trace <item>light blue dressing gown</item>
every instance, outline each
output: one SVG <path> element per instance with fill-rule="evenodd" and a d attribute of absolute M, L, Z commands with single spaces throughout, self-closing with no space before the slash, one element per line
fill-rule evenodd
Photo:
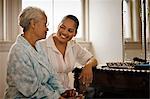
<path fill-rule="evenodd" d="M 6 90 L 5 99 L 18 99 L 22 98 L 44 99 L 57 99 L 61 96 L 59 95 L 65 91 L 65 90 L 62 85 L 58 82 L 57 75 L 52 67 L 47 65 L 51 65 L 45 53 L 39 43 L 37 41 L 36 46 L 36 51 L 23 36 L 19 35 L 17 38 L 16 42 L 13 44 L 10 50 L 8 59 L 7 76 L 7 81 L 8 87 Z M 50 68 L 52 69 L 47 69 Z"/>

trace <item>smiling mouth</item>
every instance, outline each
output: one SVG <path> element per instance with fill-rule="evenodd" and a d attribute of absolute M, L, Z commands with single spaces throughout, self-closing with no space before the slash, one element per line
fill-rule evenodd
<path fill-rule="evenodd" d="M 62 34 L 60 34 L 60 35 L 62 39 L 66 39 L 67 37 Z"/>

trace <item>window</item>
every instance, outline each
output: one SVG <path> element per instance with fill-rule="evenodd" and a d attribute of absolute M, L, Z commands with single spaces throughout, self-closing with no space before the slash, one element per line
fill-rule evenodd
<path fill-rule="evenodd" d="M 86 40 L 87 42 L 86 38 L 88 38 L 88 0 L 0 0 L 0 25 L 1 23 L 0 30 L 0 44 L 4 43 L 5 42 L 14 42 L 16 38 L 17 35 L 21 32 L 21 28 L 18 24 L 18 16 L 21 10 L 27 6 L 31 5 L 40 7 L 44 10 L 45 10 L 48 16 L 49 26 L 49 31 L 48 35 L 49 35 L 54 32 L 55 32 L 58 24 L 62 18 L 63 17 L 68 14 L 73 14 L 79 18 L 80 24 L 78 31 L 78 33 L 76 37 L 81 39 L 82 40 Z"/>
<path fill-rule="evenodd" d="M 48 25 L 49 30 L 48 33 L 47 37 L 48 36 L 52 33 L 56 32 L 57 28 L 59 24 L 59 23 L 64 16 L 68 14 L 72 14 L 76 16 L 77 16 L 77 19 L 78 17 L 80 23 L 77 36 L 75 37 L 79 38 L 83 38 L 83 20 L 82 15 L 83 17 L 82 11 L 83 13 L 82 8 L 82 4 L 81 0 L 22 0 L 22 7 L 23 9 L 28 6 L 35 6 L 39 7 L 45 11 L 48 17 L 49 27 Z"/>
<path fill-rule="evenodd" d="M 123 15 L 122 13 L 123 21 L 123 42 L 125 46 L 123 47 L 126 49 L 145 49 L 145 47 L 150 50 L 150 34 L 149 36 L 150 30 L 150 1 L 148 0 L 122 0 L 123 2 L 122 7 L 123 5 L 122 9 Z"/>
<path fill-rule="evenodd" d="M 1 24 L 0 31 L 0 43 L 5 42 L 13 42 L 18 34 L 19 34 L 19 29 L 20 29 L 18 25 L 18 15 L 20 11 L 20 0 L 0 0 L 0 24 Z"/>
<path fill-rule="evenodd" d="M 149 33 L 150 29 L 149 24 L 150 19 L 149 15 L 150 11 L 149 13 L 150 6 L 149 2 L 150 2 L 149 0 L 123 0 L 123 31 L 124 37 L 126 42 L 142 42 L 143 40 L 143 36 L 145 31 L 147 36 L 146 38 L 149 42 L 150 41 L 149 38 L 150 40 Z M 146 24 L 144 23 L 145 21 L 146 23 Z M 144 7 L 145 4 L 145 9 Z M 145 28 L 146 26 L 146 30 Z"/>
<path fill-rule="evenodd" d="M 21 9 L 20 5 L 21 7 L 21 0 L 0 0 L 0 52 L 8 52 L 10 47 L 15 40 L 17 35 L 20 33 L 20 26 L 18 26 L 18 17 L 20 11 L 21 11 L 20 7 Z"/>
<path fill-rule="evenodd" d="M 0 0 L 0 16 L 1 14 L 0 18 L 0 22 L 1 26 L 0 27 L 0 41 L 2 41 L 3 37 L 3 25 L 2 27 L 3 21 L 2 21 L 3 9 L 2 11 L 3 7 L 2 9 L 3 4 L 2 6 L 2 0 Z"/>
<path fill-rule="evenodd" d="M 12 44 L 16 39 L 17 35 L 22 32 L 22 28 L 18 25 L 18 16 L 22 9 L 23 8 L 30 5 L 41 7 L 41 9 L 45 10 L 47 15 L 48 15 L 49 27 L 49 31 L 48 35 L 49 35 L 54 32 L 57 32 L 54 30 L 56 30 L 58 23 L 66 14 L 73 14 L 79 18 L 80 23 L 77 36 L 77 40 L 86 41 L 88 41 L 89 36 L 88 31 L 88 0 L 0 0 L 0 22 L 1 26 L 0 27 L 0 53 L 1 51 L 5 51 L 7 52 Z"/>
<path fill-rule="evenodd" d="M 150 0 L 122 0 L 123 2 L 122 1 L 123 10 L 122 8 L 123 15 L 122 13 L 123 21 L 123 50 L 124 58 L 125 60 L 129 60 L 131 61 L 134 57 L 138 57 L 146 60 L 147 57 L 147 60 L 150 60 L 150 26 Z"/>

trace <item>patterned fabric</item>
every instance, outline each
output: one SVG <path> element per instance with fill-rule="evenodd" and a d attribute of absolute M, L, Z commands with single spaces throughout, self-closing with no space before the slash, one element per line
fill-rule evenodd
<path fill-rule="evenodd" d="M 50 62 L 55 69 L 59 76 L 59 78 L 62 83 L 65 87 L 66 88 L 71 88 L 71 85 L 69 85 L 69 80 L 68 73 L 72 71 L 74 69 L 75 65 L 77 62 L 81 64 L 82 65 L 84 65 L 93 55 L 88 51 L 82 47 L 76 42 L 73 40 L 69 41 L 66 48 L 65 56 L 63 59 L 63 55 L 60 52 L 56 47 L 54 42 L 53 37 L 56 34 L 52 34 L 50 37 L 45 40 L 41 42 L 43 46 L 43 47 L 47 53 L 48 55 L 48 59 L 49 57 Z"/>
<path fill-rule="evenodd" d="M 37 43 L 36 44 L 36 50 L 30 45 L 26 39 L 20 35 L 17 38 L 16 42 L 13 45 L 10 50 L 8 60 L 7 77 L 7 81 L 8 87 L 6 90 L 5 98 L 8 99 L 12 98 L 10 99 L 18 98 L 16 99 L 24 98 L 28 98 L 41 99 L 39 98 L 46 99 L 56 99 L 60 97 L 60 94 L 64 92 L 65 91 L 63 87 L 58 80 L 57 74 L 56 74 L 48 60 L 48 58 L 44 52 L 41 46 Z"/>

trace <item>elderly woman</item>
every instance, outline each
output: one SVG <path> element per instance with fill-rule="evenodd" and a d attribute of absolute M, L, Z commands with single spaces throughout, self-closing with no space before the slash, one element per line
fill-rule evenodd
<path fill-rule="evenodd" d="M 17 37 L 16 41 L 12 46 L 9 53 L 8 63 L 7 74 L 7 81 L 8 87 L 6 91 L 5 98 L 10 98 L 14 99 L 23 98 L 46 99 L 56 99 L 66 97 L 71 97 L 75 96 L 75 91 L 73 90 L 69 90 L 65 91 L 65 90 L 62 85 L 61 85 L 57 79 L 57 76 L 49 62 L 48 58 L 40 45 L 37 41 L 46 38 L 46 36 L 48 29 L 46 25 L 47 23 L 47 17 L 43 10 L 40 9 L 35 7 L 28 7 L 24 9 L 20 15 L 19 19 L 19 23 L 20 25 L 23 29 L 23 34 L 21 34 Z"/>

